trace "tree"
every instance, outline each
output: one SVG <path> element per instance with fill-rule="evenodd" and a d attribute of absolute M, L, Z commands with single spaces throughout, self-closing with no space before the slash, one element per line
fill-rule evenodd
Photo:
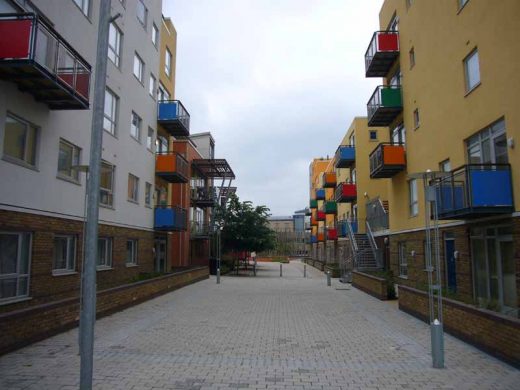
<path fill-rule="evenodd" d="M 253 206 L 252 202 L 248 201 L 241 202 L 236 194 L 232 194 L 229 199 L 226 208 L 217 206 L 215 212 L 215 219 L 217 226 L 223 227 L 221 239 L 224 252 L 235 251 L 255 251 L 259 252 L 273 249 L 275 244 L 275 233 L 269 227 L 268 219 L 270 210 L 265 206 Z"/>

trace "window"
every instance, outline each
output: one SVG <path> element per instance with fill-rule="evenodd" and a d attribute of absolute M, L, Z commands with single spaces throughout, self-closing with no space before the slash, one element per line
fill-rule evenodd
<path fill-rule="evenodd" d="M 407 261 L 407 256 L 406 243 L 404 242 L 399 242 L 398 245 L 398 257 L 399 265 L 398 263 L 399 269 L 399 276 L 403 278 L 407 278 L 408 276 Z"/>
<path fill-rule="evenodd" d="M 116 131 L 117 121 L 117 114 L 119 101 L 119 97 L 113 93 L 108 87 L 105 92 L 104 120 L 103 126 L 106 131 L 115 136 Z"/>
<path fill-rule="evenodd" d="M 138 203 L 139 178 L 129 173 L 128 178 L 128 200 L 134 202 Z"/>
<path fill-rule="evenodd" d="M 415 56 L 414 47 L 412 47 L 409 52 L 410 69 L 414 67 L 415 65 Z"/>
<path fill-rule="evenodd" d="M 166 89 L 162 84 L 163 83 L 159 83 L 158 94 L 158 100 L 161 101 L 165 101 L 170 100 L 170 95 Z"/>
<path fill-rule="evenodd" d="M 151 203 L 152 199 L 151 200 L 152 192 L 152 184 L 147 182 L 145 184 L 145 205 L 151 207 Z"/>
<path fill-rule="evenodd" d="M 468 55 L 464 60 L 464 66 L 466 86 L 466 92 L 469 92 L 475 88 L 480 84 L 480 76 L 479 63 L 478 50 L 476 49 Z"/>
<path fill-rule="evenodd" d="M 84 15 L 88 17 L 89 16 L 90 0 L 73 0 L 76 5 L 80 8 Z"/>
<path fill-rule="evenodd" d="M 159 31 L 155 23 L 153 23 L 152 32 L 152 41 L 153 45 L 157 47 L 158 43 L 159 35 Z"/>
<path fill-rule="evenodd" d="M 392 19 L 389 24 L 389 26 L 387 30 L 394 31 L 398 31 L 399 29 L 399 19 L 395 13 Z"/>
<path fill-rule="evenodd" d="M 127 250 L 126 261 L 126 265 L 137 265 L 138 242 L 138 240 L 134 239 L 130 239 L 128 240 L 127 241 Z"/>
<path fill-rule="evenodd" d="M 100 188 L 100 204 L 106 206 L 113 207 L 113 198 L 114 178 L 114 174 L 115 166 L 105 162 L 102 162 L 101 165 Z"/>
<path fill-rule="evenodd" d="M 31 239 L 30 233 L 0 232 L 0 302 L 23 297 L 27 297 L 29 293 L 30 267 Z"/>
<path fill-rule="evenodd" d="M 148 150 L 152 151 L 153 153 L 153 145 L 154 131 L 153 129 L 149 127 L 148 129 L 147 140 L 147 146 Z"/>
<path fill-rule="evenodd" d="M 156 153 L 160 154 L 163 153 L 167 153 L 168 151 L 168 141 L 165 137 L 158 135 L 156 141 Z"/>
<path fill-rule="evenodd" d="M 69 273 L 75 271 L 76 240 L 75 236 L 69 235 L 56 235 L 54 238 L 53 270 L 53 273 Z"/>
<path fill-rule="evenodd" d="M 414 129 L 417 129 L 420 125 L 419 109 L 417 108 L 416 108 L 413 113 L 414 125 Z"/>
<path fill-rule="evenodd" d="M 369 137 L 371 141 L 376 141 L 378 139 L 377 134 L 377 130 L 370 130 L 369 133 Z"/>
<path fill-rule="evenodd" d="M 137 53 L 134 53 L 134 62 L 133 73 L 135 77 L 139 80 L 139 82 L 143 83 L 144 75 L 143 77 L 144 67 L 144 63 L 140 57 Z"/>
<path fill-rule="evenodd" d="M 144 28 L 146 28 L 147 24 L 147 19 L 148 11 L 145 5 L 144 4 L 143 0 L 138 0 L 137 3 L 137 18 Z"/>
<path fill-rule="evenodd" d="M 418 214 L 418 199 L 417 184 L 417 180 L 412 178 L 409 182 L 409 199 L 410 203 L 409 206 L 410 216 L 417 216 Z"/>
<path fill-rule="evenodd" d="M 392 130 L 392 143 L 397 144 L 401 144 L 405 145 L 406 141 L 406 130 L 402 123 L 401 123 Z"/>
<path fill-rule="evenodd" d="M 459 9 L 462 9 L 466 4 L 469 0 L 458 0 Z"/>
<path fill-rule="evenodd" d="M 508 164 L 507 144 L 505 124 L 504 120 L 501 119 L 468 139 L 466 143 L 467 144 L 468 164 Z"/>
<path fill-rule="evenodd" d="M 121 43 L 121 38 L 122 34 L 119 28 L 112 22 L 109 27 L 108 58 L 113 62 L 116 67 L 120 67 Z"/>
<path fill-rule="evenodd" d="M 142 123 L 142 119 L 136 113 L 132 111 L 131 118 L 131 126 L 130 133 L 132 137 L 138 141 L 140 141 L 141 127 Z"/>
<path fill-rule="evenodd" d="M 4 139 L 4 144 L 3 148 L 4 156 L 17 162 L 21 162 L 32 166 L 36 166 L 36 153 L 38 128 L 8 113 L 6 117 Z"/>
<path fill-rule="evenodd" d="M 79 165 L 80 157 L 80 148 L 64 140 L 60 139 L 59 149 L 58 164 L 58 176 L 68 178 L 79 182 L 79 171 L 75 169 L 71 167 Z"/>
<path fill-rule="evenodd" d="M 165 206 L 168 204 L 167 193 L 167 189 L 162 187 L 156 187 L 156 200 L 158 205 Z"/>
<path fill-rule="evenodd" d="M 168 77 L 172 76 L 171 75 L 171 71 L 172 55 L 169 49 L 167 48 L 166 47 L 165 56 L 165 72 Z"/>
<path fill-rule="evenodd" d="M 150 74 L 149 87 L 149 93 L 152 98 L 155 99 L 156 81 L 156 79 L 154 75 L 152 74 Z"/>
<path fill-rule="evenodd" d="M 97 265 L 96 263 L 98 269 L 108 268 L 112 268 L 112 238 L 98 238 L 98 254 Z"/>
<path fill-rule="evenodd" d="M 352 134 L 349 138 L 349 145 L 355 147 L 355 134 Z"/>
<path fill-rule="evenodd" d="M 450 172 L 451 170 L 451 163 L 449 159 L 447 159 L 443 161 L 439 164 L 440 171 L 443 172 Z"/>

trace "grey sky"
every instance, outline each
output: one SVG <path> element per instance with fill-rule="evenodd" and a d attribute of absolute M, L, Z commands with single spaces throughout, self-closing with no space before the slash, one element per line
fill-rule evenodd
<path fill-rule="evenodd" d="M 378 30 L 378 15 L 383 0 L 163 0 L 163 13 L 171 17 L 178 32 L 176 95 L 191 113 L 191 132 L 211 131 L 216 139 L 216 156 L 226 158 L 234 169 L 239 198 L 268 206 L 273 215 L 290 215 L 308 204 L 308 167 L 312 158 L 333 154 L 353 117 L 366 115 L 366 103 L 379 80 L 364 78 L 364 54 L 374 31 Z"/>

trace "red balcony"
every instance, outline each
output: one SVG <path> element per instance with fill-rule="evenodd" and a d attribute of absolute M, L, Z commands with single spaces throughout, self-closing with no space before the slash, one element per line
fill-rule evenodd
<path fill-rule="evenodd" d="M 334 240 L 334 241 L 338 239 L 338 233 L 336 228 L 327 228 L 327 240 Z"/>
<path fill-rule="evenodd" d="M 399 55 L 399 33 L 396 31 L 379 31 L 374 33 L 371 41 L 365 55 L 365 63 L 366 77 L 385 77 L 391 69 Z"/>
<path fill-rule="evenodd" d="M 318 210 L 317 212 L 317 216 L 316 220 L 319 221 L 325 221 L 326 219 L 326 215 L 325 211 L 322 211 Z"/>
<path fill-rule="evenodd" d="M 48 105 L 51 110 L 89 109 L 89 94 L 91 67 L 48 23 L 31 12 L 22 14 L 0 14 L 0 78 L 17 84 L 20 91 L 31 93 L 35 99 Z"/>
<path fill-rule="evenodd" d="M 342 202 L 340 203 L 348 202 L 352 202 L 356 200 L 357 198 L 357 188 L 356 184 L 342 183 L 341 183 L 336 187 L 335 196 L 336 202 Z"/>

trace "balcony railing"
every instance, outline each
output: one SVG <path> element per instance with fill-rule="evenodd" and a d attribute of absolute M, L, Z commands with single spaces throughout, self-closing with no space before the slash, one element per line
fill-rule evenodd
<path fill-rule="evenodd" d="M 356 200 L 357 198 L 357 188 L 356 184 L 346 183 L 340 183 L 336 188 L 335 192 L 335 196 L 336 202 L 352 202 Z"/>
<path fill-rule="evenodd" d="M 402 105 L 401 86 L 377 86 L 367 105 L 368 126 L 389 126 L 402 111 Z"/>
<path fill-rule="evenodd" d="M 312 209 L 316 209 L 318 207 L 318 203 L 316 199 L 311 199 L 310 202 L 310 208 Z"/>
<path fill-rule="evenodd" d="M 348 145 L 340 145 L 337 150 L 335 154 L 335 168 L 348 168 L 352 166 L 355 162 L 355 147 Z"/>
<path fill-rule="evenodd" d="M 316 189 L 315 192 L 316 190 L 315 194 L 316 200 L 325 200 L 325 190 L 323 189 Z"/>
<path fill-rule="evenodd" d="M 207 238 L 208 238 L 211 232 L 211 224 L 195 221 L 191 221 L 190 224 L 190 238 L 194 239 Z"/>
<path fill-rule="evenodd" d="M 390 229 L 389 228 L 388 201 L 383 202 L 380 198 L 370 199 L 366 204 L 366 220 L 369 224 L 373 232 Z"/>
<path fill-rule="evenodd" d="M 370 165 L 370 178 L 387 178 L 392 177 L 406 168 L 405 148 L 403 144 L 381 143 L 372 151 L 369 157 Z"/>
<path fill-rule="evenodd" d="M 373 34 L 373 36 L 365 55 L 365 65 L 366 77 L 385 77 L 391 69 L 399 55 L 399 33 L 396 31 L 378 31 Z"/>
<path fill-rule="evenodd" d="M 190 115 L 188 112 L 179 100 L 164 100 L 158 102 L 158 113 L 157 122 L 167 131 L 173 136 L 179 137 L 185 137 L 190 135 Z"/>
<path fill-rule="evenodd" d="M 200 208 L 207 207 L 214 207 L 216 203 L 217 199 L 216 191 L 215 187 L 205 187 L 199 186 L 201 187 L 191 188 L 191 201 L 192 205 Z"/>
<path fill-rule="evenodd" d="M 325 201 L 323 205 L 321 211 L 325 213 L 326 214 L 333 214 L 333 215 L 337 214 L 337 203 L 334 201 Z"/>
<path fill-rule="evenodd" d="M 175 206 L 159 206 L 155 208 L 155 215 L 154 226 L 155 230 L 166 231 L 185 231 L 187 226 L 186 225 L 186 210 L 182 208 Z"/>
<path fill-rule="evenodd" d="M 479 164 L 477 165 L 466 165 L 454 170 L 447 176 L 437 180 L 433 183 L 436 193 L 438 219 L 469 219 L 500 214 L 508 214 L 514 212 L 513 189 L 511 175 L 511 166 L 507 164 Z"/>
<path fill-rule="evenodd" d="M 316 220 L 319 221 L 325 221 L 326 219 L 326 213 L 323 211 L 319 210 L 318 209 L 317 214 Z"/>
<path fill-rule="evenodd" d="M 334 188 L 336 185 L 336 173 L 334 172 L 324 172 L 321 179 L 322 181 L 322 186 L 325 188 Z"/>
<path fill-rule="evenodd" d="M 42 19 L 32 12 L 21 14 L 0 14 L 0 78 L 16 83 L 21 91 L 30 93 L 38 101 L 45 103 L 53 110 L 84 109 L 89 109 L 89 95 L 91 67 L 74 49 L 70 44 Z"/>
<path fill-rule="evenodd" d="M 189 166 L 187 160 L 180 154 L 176 152 L 164 152 L 156 154 L 156 175 L 171 183 L 186 183 L 189 178 Z"/>
<path fill-rule="evenodd" d="M 327 240 L 332 240 L 334 241 L 338 239 L 338 232 L 336 228 L 327 228 L 326 231 Z"/>

